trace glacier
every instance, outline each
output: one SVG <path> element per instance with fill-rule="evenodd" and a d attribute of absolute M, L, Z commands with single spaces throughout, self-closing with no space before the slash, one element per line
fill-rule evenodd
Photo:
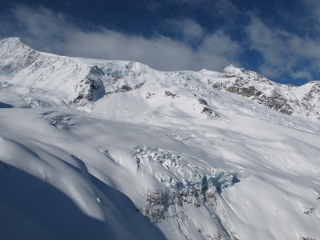
<path fill-rule="evenodd" d="M 158 71 L 138 62 L 76 58 L 35 51 L 19 38 L 0 39 L 0 209 L 1 239 L 232 239 L 320 239 L 320 120 L 320 81 L 312 81 L 302 86 L 284 85 L 272 81 L 257 73 L 229 65 L 221 73 L 204 69 L 198 72 L 190 71 Z"/>

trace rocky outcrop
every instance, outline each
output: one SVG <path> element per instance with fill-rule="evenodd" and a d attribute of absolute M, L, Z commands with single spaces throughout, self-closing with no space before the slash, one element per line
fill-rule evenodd
<path fill-rule="evenodd" d="M 78 84 L 74 86 L 76 94 L 76 96 L 73 101 L 73 105 L 78 107 L 79 106 L 84 106 L 89 102 L 95 101 L 99 99 L 104 96 L 105 92 L 104 86 L 102 80 L 105 75 L 103 71 L 99 68 L 95 66 L 90 69 L 90 70 L 87 76 L 78 83 Z"/>
<path fill-rule="evenodd" d="M 301 113 L 310 116 L 317 116 L 320 120 L 320 84 L 318 81 L 310 82 L 311 87 L 310 91 L 302 94 L 302 98 L 296 97 L 301 95 L 301 87 L 296 87 L 292 85 L 283 85 L 272 82 L 263 76 L 255 72 L 246 70 L 241 68 L 237 68 L 231 65 L 224 69 L 223 73 L 224 81 L 218 81 L 212 80 L 212 87 L 216 89 L 225 91 L 251 99 L 256 102 L 269 108 L 288 115 L 295 113 Z"/>
<path fill-rule="evenodd" d="M 265 94 L 261 94 L 254 98 L 252 99 L 255 100 L 259 103 L 264 105 L 267 107 L 286 114 L 289 115 L 291 115 L 294 111 L 294 110 L 290 105 L 288 102 L 288 99 L 286 99 L 279 94 L 276 90 L 273 90 L 272 95 L 267 97 Z"/>
<path fill-rule="evenodd" d="M 305 111 L 307 116 L 312 115 L 317 115 L 320 120 L 320 82 L 315 82 L 315 83 L 308 93 L 302 98 L 301 105 L 304 110 Z"/>

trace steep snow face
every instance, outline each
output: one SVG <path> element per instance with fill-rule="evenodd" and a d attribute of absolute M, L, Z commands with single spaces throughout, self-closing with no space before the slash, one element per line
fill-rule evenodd
<path fill-rule="evenodd" d="M 103 72 L 99 71 L 96 67 L 74 62 L 73 60 L 67 57 L 58 56 L 51 54 L 38 52 L 28 47 L 18 38 L 8 38 L 0 41 L 0 74 L 3 80 L 7 80 L 11 83 L 27 85 L 43 89 L 45 91 L 51 91 L 64 97 L 68 102 L 72 102 L 76 105 L 84 105 L 88 101 L 93 101 L 100 98 L 104 95 L 104 87 L 102 82 L 104 77 Z"/>
<path fill-rule="evenodd" d="M 6 74 L 14 74 L 28 67 L 37 60 L 37 59 L 40 55 L 40 53 L 30 48 L 24 44 L 23 44 L 19 38 L 7 38 L 9 39 L 4 39 L 0 41 L 0 48 L 1 52 L 0 53 L 1 65 L 0 72 Z"/>
<path fill-rule="evenodd" d="M 319 239 L 320 177 L 320 124 L 314 112 L 319 106 L 319 82 L 312 82 L 300 87 L 296 87 L 276 84 L 256 73 L 230 66 L 222 73 L 203 70 L 199 72 L 187 71 L 163 72 L 154 70 L 140 63 L 63 57 L 35 51 L 27 47 L 17 38 L 1 40 L 0 117 L 0 214 L 0 239 L 242 239 Z M 289 97 L 295 101 L 297 105 L 288 101 Z"/>

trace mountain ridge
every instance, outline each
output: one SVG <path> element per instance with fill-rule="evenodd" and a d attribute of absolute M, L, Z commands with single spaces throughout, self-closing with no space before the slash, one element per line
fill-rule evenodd
<path fill-rule="evenodd" d="M 74 58 L 39 52 L 25 45 L 25 43 L 18 38 L 7 38 L 0 41 L 0 59 L 2 59 L 0 66 L 0 74 L 5 75 L 12 82 L 38 87 L 44 90 L 52 91 L 53 90 L 63 94 L 69 104 L 78 107 L 82 107 L 91 102 L 95 102 L 107 94 L 118 92 L 126 92 L 140 87 L 149 79 L 142 79 L 141 75 L 149 74 L 158 81 L 172 77 L 178 78 L 177 81 L 183 84 L 184 80 L 193 81 L 197 81 L 201 85 L 208 85 L 218 90 L 226 91 L 252 100 L 257 103 L 288 115 L 295 113 L 316 117 L 320 119 L 320 81 L 313 81 L 299 87 L 286 84 L 282 84 L 276 83 L 255 72 L 235 67 L 232 65 L 226 67 L 222 73 L 210 71 L 204 69 L 198 72 L 188 71 L 177 71 L 165 72 L 152 69 L 146 65 L 137 62 L 101 60 Z M 48 85 L 44 82 L 50 82 Z"/>

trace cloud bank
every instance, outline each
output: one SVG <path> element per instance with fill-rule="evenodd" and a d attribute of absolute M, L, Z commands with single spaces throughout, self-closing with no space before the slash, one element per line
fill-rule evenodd
<path fill-rule="evenodd" d="M 194 39 L 200 34 L 204 41 L 196 49 L 190 46 L 187 42 L 169 38 L 159 34 L 149 38 L 144 37 L 140 35 L 130 35 L 101 27 L 96 27 L 95 31 L 85 31 L 69 21 L 67 16 L 52 11 L 44 7 L 30 8 L 23 6 L 16 6 L 12 12 L 12 18 L 9 22 L 1 21 L 0 29 L 4 29 L 3 26 L 7 26 L 5 31 L 0 30 L 2 36 L 9 33 L 8 29 L 19 29 L 19 31 L 11 31 L 11 36 L 17 36 L 22 38 L 33 47 L 40 50 L 56 53 L 64 55 L 106 59 L 129 60 L 141 62 L 159 70 L 180 70 L 184 69 L 197 70 L 204 68 L 221 70 L 227 65 L 233 63 L 238 64 L 237 59 L 241 51 L 240 45 L 220 31 L 203 37 L 202 28 L 195 22 L 191 20 L 187 20 L 180 22 L 175 22 L 174 27 L 183 28 L 183 35 L 188 39 Z M 188 24 L 192 24 L 192 28 L 187 27 Z"/>
<path fill-rule="evenodd" d="M 175 4 L 186 4 L 191 7 L 212 6 L 215 14 L 223 19 L 230 18 L 224 25 L 211 31 L 192 18 L 176 18 L 164 19 L 160 26 L 155 26 L 153 33 L 149 37 L 124 33 L 119 31 L 101 26 L 83 27 L 69 16 L 40 6 L 31 8 L 26 6 L 17 5 L 8 13 L 0 18 L 0 37 L 18 36 L 22 38 L 37 50 L 45 51 L 63 55 L 116 60 L 128 60 L 141 62 L 159 70 L 193 70 L 198 71 L 204 68 L 220 71 L 227 65 L 232 64 L 241 67 L 245 66 L 250 68 L 250 59 L 247 54 L 250 50 L 261 56 L 254 69 L 271 79 L 280 81 L 291 79 L 304 79 L 311 80 L 320 78 L 320 43 L 319 39 L 320 31 L 320 3 L 315 0 L 304 0 L 304 11 L 308 11 L 307 17 L 299 21 L 294 17 L 284 14 L 283 17 L 287 22 L 296 23 L 298 31 L 289 30 L 270 21 L 265 21 L 260 17 L 258 12 L 245 12 L 228 0 L 222 1 L 217 1 L 213 4 L 206 0 L 197 1 L 193 0 L 173 0 Z M 156 0 L 145 1 L 145 7 L 152 11 L 156 11 L 163 6 Z M 234 19 L 241 17 L 249 19 L 245 25 L 237 25 Z M 235 37 L 230 30 L 235 29 L 243 34 L 242 38 Z"/>

